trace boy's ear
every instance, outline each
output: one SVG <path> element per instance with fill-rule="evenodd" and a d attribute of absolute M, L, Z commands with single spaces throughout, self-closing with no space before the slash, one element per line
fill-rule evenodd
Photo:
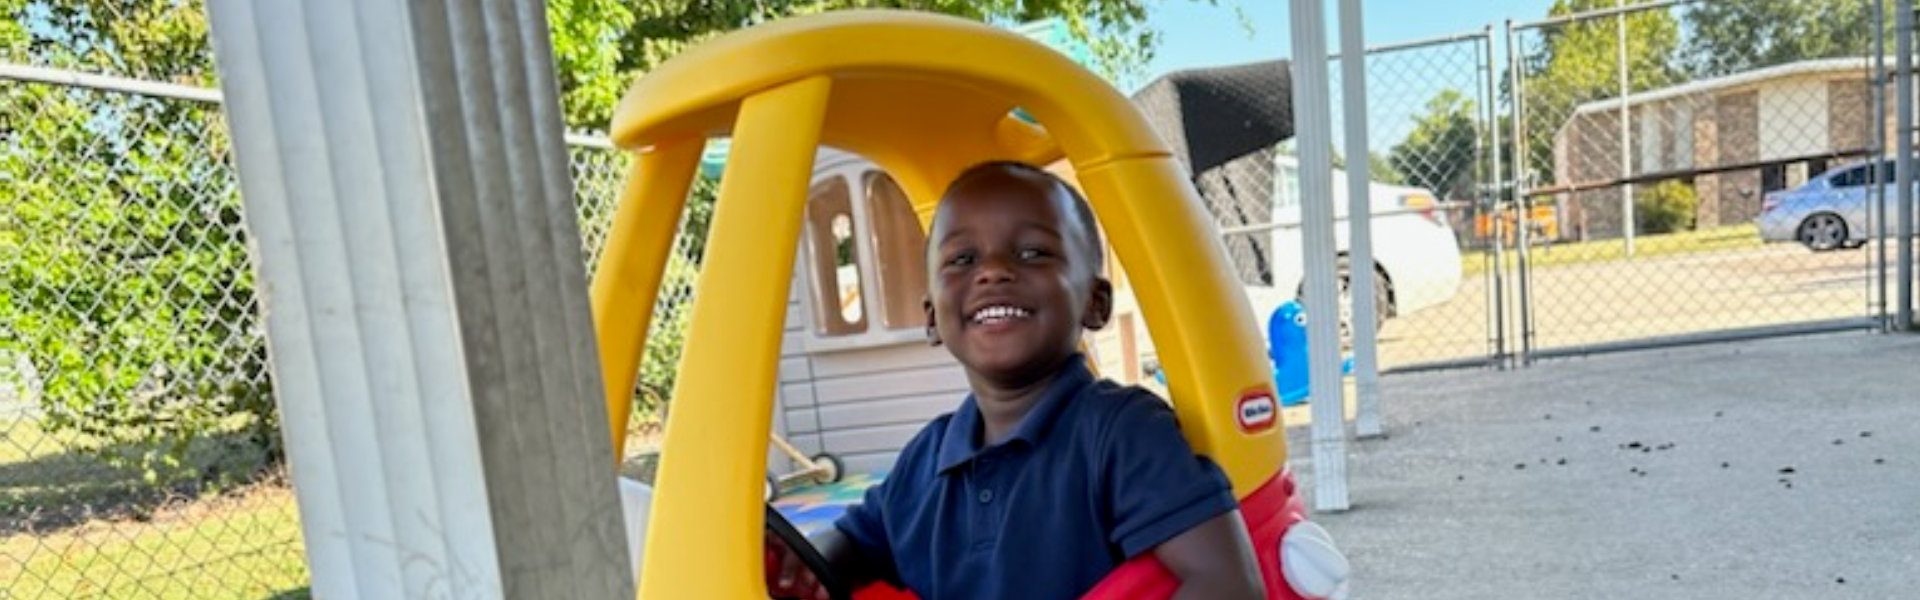
<path fill-rule="evenodd" d="M 1113 291 L 1110 281 L 1103 277 L 1096 277 L 1082 321 L 1082 326 L 1090 330 L 1098 330 L 1104 328 L 1111 318 L 1113 307 L 1112 297 Z"/>
<path fill-rule="evenodd" d="M 923 297 L 923 308 L 926 318 L 926 328 L 925 332 L 929 346 L 938 346 L 942 344 L 938 331 L 937 326 L 935 309 L 930 297 Z"/>

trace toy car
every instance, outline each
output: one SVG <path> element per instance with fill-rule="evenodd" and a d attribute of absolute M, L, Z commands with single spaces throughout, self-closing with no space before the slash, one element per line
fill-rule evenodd
<path fill-rule="evenodd" d="M 633 85 L 614 115 L 614 143 L 637 152 L 593 286 L 592 303 L 613 432 L 623 425 L 650 315 L 688 189 L 708 137 L 731 136 L 732 144 L 713 218 L 647 522 L 640 594 L 642 599 L 764 598 L 763 527 L 787 539 L 825 581 L 833 578 L 793 528 L 762 502 L 781 331 L 813 157 L 823 144 L 872 159 L 898 181 L 925 227 L 945 184 L 967 166 L 996 158 L 1043 164 L 1069 160 L 1133 285 L 1168 379 L 1171 401 L 1190 444 L 1223 468 L 1240 500 L 1270 598 L 1292 599 L 1344 597 L 1348 565 L 1323 530 L 1307 522 L 1290 473 L 1270 364 L 1219 239 L 1184 171 L 1126 98 L 1069 59 L 1016 34 L 957 18 L 893 11 L 847 11 L 772 22 L 714 39 L 667 62 Z M 1147 553 L 1124 564 L 1084 598 L 1165 598 L 1178 582 Z M 835 587 L 835 600 L 900 597 L 897 591 Z M 1041 125 L 1010 116 L 1017 107 Z"/>

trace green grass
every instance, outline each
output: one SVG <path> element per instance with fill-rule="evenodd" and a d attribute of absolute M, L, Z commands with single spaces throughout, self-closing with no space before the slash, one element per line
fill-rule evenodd
<path fill-rule="evenodd" d="M 52 535 L 18 534 L 0 541 L 0 582 L 5 582 L 8 600 L 25 600 L 77 598 L 248 599 L 301 597 L 308 580 L 291 492 L 278 488 L 268 488 L 235 498 L 202 501 L 181 510 L 181 514 L 149 522 L 94 522 Z M 25 565 L 14 561 L 25 556 Z"/>
<path fill-rule="evenodd" d="M 1581 264 L 1589 264 L 1755 247 L 1763 244 L 1755 225 L 1749 223 L 1689 232 L 1640 236 L 1635 239 L 1635 251 L 1632 257 L 1627 256 L 1623 239 L 1582 242 L 1571 242 L 1535 245 L 1529 253 L 1529 265 L 1535 269 Z M 1483 274 L 1487 268 L 1485 253 L 1473 252 L 1462 257 L 1463 275 Z M 1510 266 L 1517 258 L 1515 251 L 1507 250 L 1504 258 Z"/>
<path fill-rule="evenodd" d="M 0 421 L 0 600 L 28 600 L 77 598 L 250 599 L 302 598 L 308 581 L 293 495 L 283 484 L 273 482 L 208 485 L 204 478 L 224 479 L 223 472 L 257 472 L 218 438 L 196 443 L 178 473 L 152 482 L 139 470 L 116 467 L 93 457 L 73 437 L 46 433 L 33 421 Z"/>

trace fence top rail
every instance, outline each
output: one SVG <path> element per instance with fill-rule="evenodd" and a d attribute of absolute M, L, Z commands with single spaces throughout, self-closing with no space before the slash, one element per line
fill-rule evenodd
<path fill-rule="evenodd" d="M 1467 32 L 1372 46 L 1365 49 L 1365 54 L 1373 54 L 1414 49 L 1466 41 L 1485 40 L 1491 40 L 1491 25 L 1481 30 Z M 1337 53 L 1329 53 L 1328 60 L 1337 60 L 1341 55 Z"/>
<path fill-rule="evenodd" d="M 212 103 L 223 102 L 220 89 L 150 81 L 117 76 L 86 73 L 70 70 L 20 64 L 0 63 L 0 79 L 68 86 L 166 98 Z"/>
<path fill-rule="evenodd" d="M 1663 9 L 1707 0 L 1659 0 L 1656 1 L 1595 10 L 1529 21 L 1510 22 L 1510 29 L 1515 31 L 1550 27 L 1578 21 L 1596 19 L 1631 13 Z"/>
<path fill-rule="evenodd" d="M 222 91 L 217 88 L 185 85 L 31 65 L 0 62 L 0 80 L 35 83 L 91 89 L 169 99 L 218 104 L 223 103 Z M 604 134 L 567 132 L 564 137 L 567 146 L 612 150 L 616 148 Z"/>

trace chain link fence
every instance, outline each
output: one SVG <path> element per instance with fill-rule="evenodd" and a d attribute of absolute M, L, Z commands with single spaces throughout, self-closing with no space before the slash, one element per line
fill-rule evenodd
<path fill-rule="evenodd" d="M 230 148 L 215 90 L 0 64 L 0 184 L 11 196 L 0 208 L 0 424 L 0 599 L 133 598 L 304 598 L 307 577 L 297 511 L 283 471 L 263 327 Z M 669 392 L 709 206 L 703 182 L 685 220 L 697 232 L 681 237 L 659 300 L 642 375 L 640 424 Z M 588 268 L 596 262 L 627 167 L 627 156 L 595 136 L 568 136 Z"/>
<path fill-rule="evenodd" d="M 1511 29 L 1509 81 L 1519 93 L 1513 150 L 1528 242 L 1518 254 L 1522 342 L 1528 358 L 1784 326 L 1868 327 L 1873 309 L 1870 279 L 1866 207 L 1877 191 L 1865 181 L 1828 185 L 1822 175 L 1876 155 L 1888 112 L 1875 119 L 1873 2 L 1832 2 L 1819 17 L 1837 20 L 1829 43 L 1791 52 L 1751 43 L 1766 32 L 1740 30 L 1756 15 L 1793 15 L 1811 5 L 1783 0 L 1755 0 L 1732 7 L 1721 3 L 1666 3 L 1519 25 Z"/>
<path fill-rule="evenodd" d="M 1496 240 L 1487 217 L 1492 122 L 1490 37 L 1486 31 L 1372 49 L 1365 58 L 1369 155 L 1354 158 L 1335 148 L 1336 168 L 1362 160 L 1367 161 L 1375 269 L 1379 360 L 1382 370 L 1410 370 L 1460 364 L 1488 364 L 1503 353 L 1493 269 L 1488 267 Z M 1291 140 L 1274 151 L 1264 150 L 1200 174 L 1196 183 L 1223 232 L 1225 245 L 1262 323 L 1283 302 L 1302 298 L 1304 273 L 1301 249 L 1301 202 L 1299 167 Z M 1351 322 L 1350 291 L 1346 287 L 1349 209 L 1345 170 L 1336 173 L 1332 201 L 1336 205 L 1342 322 Z M 1336 128 L 1345 121 L 1337 56 L 1330 67 Z"/>

